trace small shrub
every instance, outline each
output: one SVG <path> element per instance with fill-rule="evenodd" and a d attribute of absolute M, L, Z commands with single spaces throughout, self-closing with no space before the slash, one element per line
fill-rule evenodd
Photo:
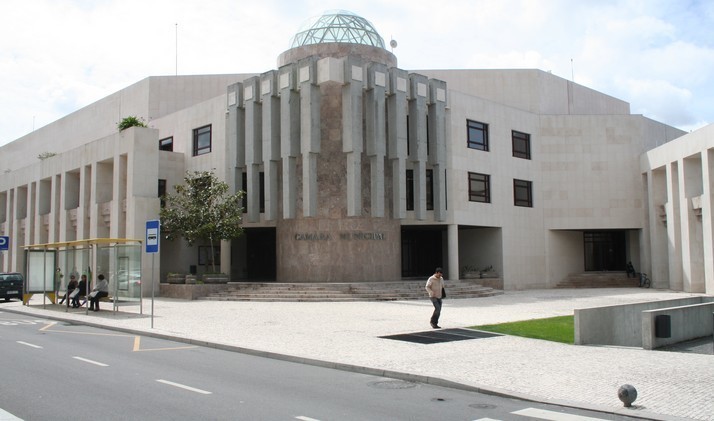
<path fill-rule="evenodd" d="M 128 116 L 123 119 L 119 122 L 117 126 L 120 132 L 131 127 L 147 127 L 143 119 L 135 116 Z"/>

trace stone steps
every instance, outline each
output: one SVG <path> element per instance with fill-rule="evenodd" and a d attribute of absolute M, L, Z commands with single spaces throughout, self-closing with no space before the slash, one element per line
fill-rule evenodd
<path fill-rule="evenodd" d="M 639 287 L 639 281 L 637 278 L 627 277 L 625 272 L 584 272 L 586 273 L 571 274 L 564 280 L 557 284 L 556 288 L 616 288 L 620 287 L 625 288 Z"/>
<path fill-rule="evenodd" d="M 198 298 L 202 300 L 225 301 L 370 301 L 385 301 L 426 299 L 427 295 L 424 289 L 425 281 L 384 282 L 354 283 L 245 283 L 241 282 L 229 283 L 228 288 L 223 291 L 212 293 L 205 297 Z M 456 298 L 471 298 L 499 295 L 503 292 L 482 286 L 476 282 L 460 281 L 447 282 L 447 299 Z"/>

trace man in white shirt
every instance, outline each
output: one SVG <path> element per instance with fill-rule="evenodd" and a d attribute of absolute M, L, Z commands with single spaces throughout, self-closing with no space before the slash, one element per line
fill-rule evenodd
<path fill-rule="evenodd" d="M 444 285 L 443 283 L 442 268 L 438 267 L 433 275 L 428 278 L 425 288 L 434 307 L 434 311 L 431 317 L 430 323 L 433 329 L 439 329 L 438 323 L 442 305 L 442 290 Z"/>

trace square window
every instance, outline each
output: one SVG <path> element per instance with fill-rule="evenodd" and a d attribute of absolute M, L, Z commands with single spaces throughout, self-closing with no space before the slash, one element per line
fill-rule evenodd
<path fill-rule="evenodd" d="M 533 207 L 532 192 L 532 182 L 530 181 L 514 179 L 514 206 Z"/>
<path fill-rule="evenodd" d="M 173 137 L 166 137 L 168 138 L 160 139 L 159 142 L 159 149 L 163 151 L 173 151 Z"/>
<path fill-rule="evenodd" d="M 469 194 L 469 201 L 488 203 L 490 203 L 490 175 L 468 172 Z"/>
<path fill-rule="evenodd" d="M 467 144 L 468 148 L 486 151 L 490 150 L 489 149 L 488 136 L 488 124 L 483 123 L 470 120 L 467 120 Z"/>
<path fill-rule="evenodd" d="M 212 152 L 211 151 L 211 125 L 207 125 L 193 130 L 193 156 L 196 156 Z"/>
<path fill-rule="evenodd" d="M 512 138 L 513 156 L 516 157 L 526 159 L 531 159 L 530 144 L 530 134 L 528 134 L 516 131 L 512 131 Z"/>

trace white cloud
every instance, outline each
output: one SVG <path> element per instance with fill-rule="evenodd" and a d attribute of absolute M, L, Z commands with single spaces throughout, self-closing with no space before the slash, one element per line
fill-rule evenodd
<path fill-rule="evenodd" d="M 711 71 L 714 66 L 714 8 L 710 2 L 673 2 L 666 0 L 607 0 L 596 2 L 575 2 L 564 0 L 451 0 L 437 3 L 425 0 L 355 0 L 346 7 L 371 21 L 387 42 L 393 37 L 400 43 L 394 51 L 402 69 L 448 68 L 538 68 L 575 81 L 632 103 L 632 110 L 667 123 L 695 128 L 714 119 L 714 76 Z M 256 2 L 177 0 L 4 0 L 0 6 L 0 145 L 31 131 L 35 129 L 146 77 L 175 73 L 190 74 L 261 72 L 276 67 L 276 57 L 288 48 L 290 39 L 304 21 L 327 10 L 345 8 L 344 2 L 332 0 L 263 0 Z"/>

